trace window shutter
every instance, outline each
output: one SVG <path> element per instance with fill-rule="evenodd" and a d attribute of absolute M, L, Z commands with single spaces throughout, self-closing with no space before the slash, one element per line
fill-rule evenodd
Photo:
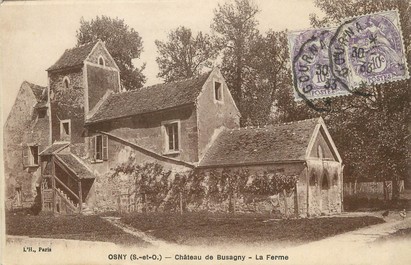
<path fill-rule="evenodd" d="M 102 157 L 104 161 L 107 161 L 108 159 L 108 139 L 107 135 L 102 135 Z"/>
<path fill-rule="evenodd" d="M 24 144 L 22 152 L 23 160 L 23 166 L 26 167 L 30 165 L 29 154 L 29 148 L 26 144 L 25 146 Z"/>
<path fill-rule="evenodd" d="M 93 136 L 89 138 L 89 158 L 93 161 L 95 161 L 95 137 Z"/>

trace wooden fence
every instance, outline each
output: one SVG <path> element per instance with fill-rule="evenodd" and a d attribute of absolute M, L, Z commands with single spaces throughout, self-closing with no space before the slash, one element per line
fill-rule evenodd
<path fill-rule="evenodd" d="M 358 198 L 377 199 L 384 199 L 385 196 L 387 196 L 387 199 L 391 199 L 392 193 L 392 181 L 386 181 L 384 186 L 384 181 L 361 182 L 353 181 L 344 183 L 344 197 L 354 197 Z M 402 179 L 400 182 L 400 192 L 404 191 L 404 182 Z"/>

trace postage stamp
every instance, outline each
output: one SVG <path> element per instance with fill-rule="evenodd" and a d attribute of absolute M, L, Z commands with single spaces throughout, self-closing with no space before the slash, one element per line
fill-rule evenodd
<path fill-rule="evenodd" d="M 335 34 L 331 40 L 329 50 L 331 71 L 339 82 L 348 89 L 354 89 L 358 87 L 362 84 L 378 84 L 405 79 L 409 77 L 406 60 L 399 19 L 398 12 L 394 11 L 386 11 L 386 12 L 363 16 L 348 20 L 338 27 Z"/>
<path fill-rule="evenodd" d="M 362 85 L 379 84 L 401 80 L 409 78 L 399 18 L 397 11 L 388 11 L 352 18 L 346 21 L 336 28 L 326 29 L 314 29 L 289 33 L 289 40 L 294 85 L 295 100 L 311 99 L 347 95 L 355 92 Z"/>
<path fill-rule="evenodd" d="M 296 100 L 305 100 L 313 98 L 322 98 L 332 96 L 345 95 L 349 92 L 343 87 L 335 82 L 330 68 L 329 49 L 330 41 L 334 35 L 335 29 L 317 29 L 298 32 L 294 32 L 289 35 L 289 40 L 292 59 L 293 82 L 295 87 L 294 94 Z"/>

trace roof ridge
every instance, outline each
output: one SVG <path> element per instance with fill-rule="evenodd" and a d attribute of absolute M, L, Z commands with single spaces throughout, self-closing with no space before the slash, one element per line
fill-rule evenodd
<path fill-rule="evenodd" d="M 158 83 L 147 86 L 144 86 L 140 88 L 133 90 L 124 91 L 116 94 L 133 93 L 137 92 L 154 87 L 164 85 L 174 84 L 191 80 L 197 79 L 211 73 L 213 71 L 208 71 L 208 72 L 188 78 L 177 80 L 167 83 Z"/>
<path fill-rule="evenodd" d="M 102 41 L 99 39 L 95 40 L 93 40 L 86 43 L 81 44 L 77 46 L 76 46 L 65 50 L 72 50 L 74 49 L 83 47 L 88 45 L 93 44 L 95 45 L 97 42 Z"/>
<path fill-rule="evenodd" d="M 273 124 L 269 124 L 261 126 L 249 126 L 234 128 L 230 129 L 226 129 L 226 131 L 230 132 L 231 131 L 245 130 L 258 129 L 262 129 L 260 130 L 267 129 L 277 127 L 285 125 L 288 125 L 300 123 L 311 121 L 315 121 L 321 118 L 319 117 L 315 118 L 311 118 L 307 119 L 299 120 L 288 122 Z"/>
<path fill-rule="evenodd" d="M 197 78 L 198 78 L 207 74 L 209 74 L 213 71 L 211 70 L 208 71 L 188 78 L 180 79 L 182 80 L 177 80 L 169 82 L 170 83 L 174 83 L 182 81 L 191 80 Z"/>
<path fill-rule="evenodd" d="M 93 40 L 86 43 L 77 46 L 77 45 L 71 48 L 66 49 L 63 53 L 54 64 L 47 69 L 47 71 L 51 71 L 64 69 L 69 67 L 73 67 L 77 66 L 82 65 L 87 56 L 89 55 L 92 50 L 100 40 Z"/>
<path fill-rule="evenodd" d="M 39 86 L 37 87 L 47 88 L 47 86 L 39 85 L 26 80 L 24 80 L 23 83 L 26 83 L 30 85 Z"/>

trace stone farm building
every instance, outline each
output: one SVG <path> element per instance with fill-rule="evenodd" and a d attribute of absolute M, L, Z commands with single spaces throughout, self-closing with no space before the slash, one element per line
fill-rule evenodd
<path fill-rule="evenodd" d="M 162 172 L 169 172 L 166 183 L 187 172 L 196 172 L 198 179 L 190 180 L 207 193 L 210 189 L 210 176 L 224 172 L 247 172 L 246 182 L 252 182 L 253 178 L 262 174 L 294 176 L 297 180 L 292 189 L 275 194 L 230 194 L 229 198 L 218 196 L 218 192 L 224 193 L 224 183 L 219 182 L 215 200 L 214 195 L 192 198 L 180 194 L 176 204 L 188 211 L 226 211 L 231 210 L 245 212 L 276 212 L 287 215 L 309 216 L 342 212 L 342 161 L 322 118 L 299 121 L 261 128 L 239 128 L 240 115 L 223 77 L 217 68 L 200 76 L 180 81 L 146 87 L 136 91 L 125 91 L 121 88 L 119 69 L 101 40 L 65 51 L 55 64 L 48 68 L 48 87 L 41 87 L 24 81 L 4 127 L 5 174 L 7 187 L 7 207 L 20 207 L 29 205 L 37 198 L 41 198 L 42 210 L 58 213 L 89 213 L 114 210 L 121 211 L 161 210 L 173 203 L 172 190 L 158 192 L 156 206 L 148 207 L 149 200 L 136 185 L 132 172 L 114 175 L 113 170 L 129 163 L 161 165 Z"/>

